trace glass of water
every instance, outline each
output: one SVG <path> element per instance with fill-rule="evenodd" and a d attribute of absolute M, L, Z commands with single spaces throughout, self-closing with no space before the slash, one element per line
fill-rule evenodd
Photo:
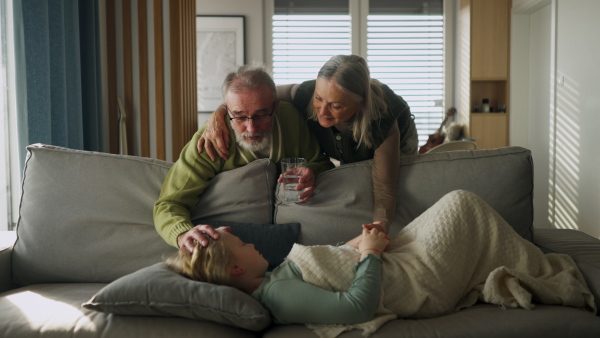
<path fill-rule="evenodd" d="M 284 200 L 287 202 L 297 203 L 301 202 L 298 196 L 302 191 L 296 191 L 296 187 L 297 187 L 299 183 L 299 179 L 302 175 L 302 167 L 306 167 L 306 159 L 302 158 L 286 158 L 281 161 L 282 172 L 283 176 L 284 196 Z"/>

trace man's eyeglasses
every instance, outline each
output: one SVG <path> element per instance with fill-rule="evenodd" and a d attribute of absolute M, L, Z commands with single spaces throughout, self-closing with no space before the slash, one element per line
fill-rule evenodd
<path fill-rule="evenodd" d="M 235 123 L 240 124 L 245 124 L 249 123 L 250 120 L 253 120 L 255 124 L 263 123 L 269 120 L 274 113 L 275 103 L 274 103 L 270 114 L 264 114 L 256 115 L 251 117 L 245 116 L 240 116 L 232 117 L 231 114 L 232 114 L 228 107 L 226 107 L 228 114 L 229 119 Z"/>

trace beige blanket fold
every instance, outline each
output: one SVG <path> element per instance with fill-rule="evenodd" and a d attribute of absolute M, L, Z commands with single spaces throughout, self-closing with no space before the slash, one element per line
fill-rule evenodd
<path fill-rule="evenodd" d="M 379 308 L 374 319 L 368 322 L 356 325 L 308 325 L 321 337 L 334 337 L 347 330 L 358 328 L 366 335 L 373 333 L 386 322 L 395 318 L 423 318 L 444 315 L 473 305 L 479 300 L 509 308 L 520 307 L 531 310 L 536 303 L 571 306 L 597 312 L 594 300 L 581 273 L 570 256 L 557 254 L 543 254 L 540 249 L 520 236 L 488 205 L 475 194 L 465 191 L 455 191 L 448 194 L 398 233 L 383 256 L 382 295 Z M 348 246 L 321 246 L 309 247 L 296 244 L 288 256 L 301 270 L 305 281 L 332 291 L 346 291 L 354 280 L 354 268 L 359 256 L 357 250 Z"/>

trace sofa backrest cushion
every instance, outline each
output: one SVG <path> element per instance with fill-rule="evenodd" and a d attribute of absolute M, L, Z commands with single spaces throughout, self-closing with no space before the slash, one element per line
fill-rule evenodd
<path fill-rule="evenodd" d="M 191 219 L 206 222 L 211 220 L 220 221 L 248 222 L 266 224 L 273 223 L 274 198 L 277 176 L 276 165 L 268 159 L 258 159 L 243 167 L 221 173 L 212 179 L 211 183 L 202 194 L 196 207 L 191 213 Z"/>
<path fill-rule="evenodd" d="M 533 182 L 533 171 L 530 150 L 518 147 L 508 147 L 490 150 L 476 150 L 443 152 L 401 157 L 401 161 L 397 191 L 397 207 L 390 233 L 394 234 L 408 224 L 448 192 L 460 189 L 474 192 L 494 208 L 520 235 L 529 240 L 533 239 L 533 208 L 532 204 Z M 301 222 L 300 243 L 308 245 L 331 244 L 352 239 L 361 232 L 361 224 L 372 222 L 373 208 L 371 160 L 338 167 L 322 174 L 317 179 L 314 194 L 306 204 L 296 204 L 283 202 L 283 191 L 279 186 L 277 191 L 275 223 Z"/>
<path fill-rule="evenodd" d="M 140 269 L 161 261 L 176 250 L 165 243 L 155 230 L 153 219 L 153 207 L 171 163 L 146 158 L 76 150 L 44 145 L 33 145 L 28 147 L 28 158 L 25 165 L 17 237 L 12 257 L 13 281 L 18 285 L 59 282 L 109 282 Z M 250 214 L 254 223 L 272 223 L 272 201 L 264 198 L 273 192 L 275 178 L 275 166 L 267 160 L 253 162 L 247 166 L 217 175 L 201 199 L 209 206 L 196 211 L 195 215 L 204 219 L 220 219 L 224 221 L 247 221 Z M 213 184 L 219 181 L 234 181 L 240 177 L 252 177 L 254 184 Z M 224 215 L 221 209 L 235 205 L 237 212 Z"/>

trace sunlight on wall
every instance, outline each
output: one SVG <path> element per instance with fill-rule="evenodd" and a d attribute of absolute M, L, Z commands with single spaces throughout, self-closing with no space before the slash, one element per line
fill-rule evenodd
<path fill-rule="evenodd" d="M 579 151 L 581 146 L 580 133 L 580 117 L 581 111 L 579 110 L 580 94 L 579 85 L 559 71 L 557 73 L 557 82 L 555 107 L 551 107 L 550 142 L 549 195 L 549 221 L 555 228 L 570 229 L 578 229 L 580 215 L 579 204 L 579 196 L 578 192 L 581 184 L 580 173 L 580 165 L 581 155 Z"/>
<path fill-rule="evenodd" d="M 459 67 L 459 74 L 460 81 L 459 86 L 458 111 L 459 116 L 458 121 L 467 125 L 469 125 L 469 114 L 471 110 L 470 97 L 470 59 L 469 44 L 470 42 L 468 38 L 463 36 L 461 39 L 462 40 L 460 54 L 461 54 L 460 58 L 461 62 Z"/>
<path fill-rule="evenodd" d="M 456 66 L 456 81 L 455 85 L 457 89 L 456 91 L 457 109 L 457 122 L 465 124 L 467 127 L 466 137 L 468 133 L 470 106 L 470 59 L 470 8 L 465 2 L 461 2 L 461 6 L 459 14 L 460 19 L 458 20 L 459 24 L 457 36 L 457 40 L 456 53 L 458 53 L 458 58 L 459 62 Z"/>
<path fill-rule="evenodd" d="M 72 323 L 77 322 L 77 331 L 85 331 L 96 332 L 95 324 L 77 308 L 65 303 L 47 298 L 34 292 L 28 291 L 17 293 L 5 297 L 14 305 L 14 309 L 11 308 L 11 313 L 15 311 L 19 311 L 21 315 L 25 316 L 33 329 L 50 332 L 55 329 L 58 331 L 64 330 L 64 327 L 71 327 Z"/>

